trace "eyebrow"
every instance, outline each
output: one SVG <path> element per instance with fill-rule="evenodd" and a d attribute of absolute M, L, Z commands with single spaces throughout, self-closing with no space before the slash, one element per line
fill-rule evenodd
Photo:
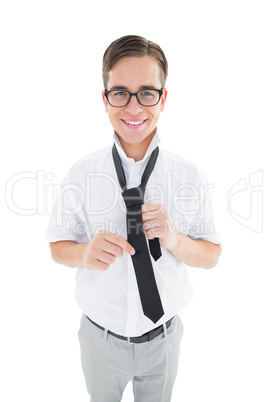
<path fill-rule="evenodd" d="M 111 87 L 110 90 L 129 90 L 126 86 L 120 85 L 115 85 Z M 159 89 L 157 88 L 153 85 L 143 85 L 141 86 L 140 86 L 138 90 L 142 90 L 155 89 Z"/>

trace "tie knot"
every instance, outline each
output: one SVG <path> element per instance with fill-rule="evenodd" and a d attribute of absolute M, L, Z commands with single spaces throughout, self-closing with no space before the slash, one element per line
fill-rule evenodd
<path fill-rule="evenodd" d="M 123 197 L 127 208 L 130 207 L 137 205 L 142 205 L 144 202 L 144 200 L 145 186 L 140 185 L 140 186 L 131 189 L 127 189 L 122 192 L 122 195 Z"/>

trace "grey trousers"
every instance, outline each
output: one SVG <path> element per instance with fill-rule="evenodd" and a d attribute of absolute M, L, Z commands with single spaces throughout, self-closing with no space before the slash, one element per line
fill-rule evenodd
<path fill-rule="evenodd" d="M 139 344 L 130 344 L 123 340 L 117 338 L 98 328 L 88 320 L 86 316 L 83 314 L 80 328 L 78 334 L 81 350 L 81 361 L 86 383 L 87 390 L 91 397 L 91 402 L 117 402 L 121 401 L 124 390 L 128 382 L 132 380 L 134 399 L 135 402 L 171 402 L 172 390 L 177 374 L 180 345 L 181 338 L 183 333 L 183 326 L 179 317 L 175 316 L 169 328 L 164 327 L 164 332 L 151 341 Z"/>

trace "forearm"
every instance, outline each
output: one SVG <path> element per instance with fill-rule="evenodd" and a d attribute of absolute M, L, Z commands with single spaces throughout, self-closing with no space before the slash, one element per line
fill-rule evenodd
<path fill-rule="evenodd" d="M 177 232 L 173 246 L 169 249 L 176 257 L 189 266 L 194 267 L 206 268 L 210 268 L 214 267 L 217 263 L 221 252 L 221 245 L 214 244 L 208 241 L 202 240 L 192 240 L 187 236 Z"/>
<path fill-rule="evenodd" d="M 83 264 L 83 259 L 84 251 L 88 243 L 82 243 L 80 244 L 73 241 L 59 241 L 57 242 L 50 243 L 51 255 L 54 261 L 60 264 L 66 265 L 67 266 L 73 268 L 81 267 Z"/>

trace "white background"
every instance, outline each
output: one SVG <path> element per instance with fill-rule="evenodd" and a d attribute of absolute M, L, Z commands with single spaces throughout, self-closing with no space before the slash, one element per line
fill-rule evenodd
<path fill-rule="evenodd" d="M 80 361 L 80 352 L 77 336 L 81 314 L 74 297 L 76 270 L 55 264 L 50 257 L 49 248 L 44 238 L 49 216 L 58 185 L 71 165 L 88 153 L 112 142 L 112 130 L 102 104 L 101 62 L 103 53 L 112 40 L 127 34 L 138 34 L 154 41 L 163 48 L 169 61 L 168 96 L 166 108 L 160 119 L 159 130 L 163 146 L 200 165 L 214 187 L 212 193 L 217 227 L 222 239 L 223 252 L 218 266 L 211 270 L 187 268 L 195 289 L 195 299 L 180 312 L 184 327 L 178 375 L 172 399 L 187 402 L 212 402 L 249 400 L 263 402 L 268 400 L 267 382 L 268 340 L 267 315 L 267 221 L 266 195 L 267 161 L 267 70 L 267 19 L 266 2 L 257 0 L 193 1 L 134 1 L 95 2 L 75 0 L 17 1 L 1 1 L 0 11 L 1 149 L 1 274 L 0 292 L 1 324 L 1 382 L 0 399 L 6 402 L 22 400 L 29 402 L 88 401 Z M 132 401 L 132 391 L 129 383 L 123 401 Z M 24 216 L 31 207 L 36 209 L 32 215 Z M 20 215 L 15 206 L 25 210 Z M 3 200 L 6 186 L 7 200 Z"/>

